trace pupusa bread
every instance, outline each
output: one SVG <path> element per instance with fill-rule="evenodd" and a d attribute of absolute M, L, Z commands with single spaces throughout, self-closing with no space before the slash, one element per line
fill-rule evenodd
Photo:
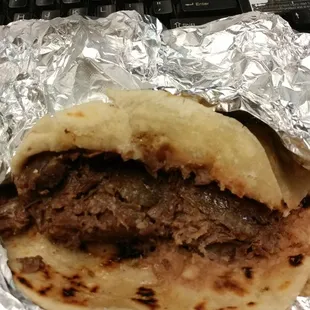
<path fill-rule="evenodd" d="M 96 151 L 113 151 L 119 153 L 125 159 L 142 160 L 155 169 L 161 168 L 168 169 L 175 167 L 180 168 L 185 174 L 193 171 L 198 175 L 209 180 L 216 180 L 222 189 L 226 188 L 236 195 L 241 197 L 246 196 L 268 205 L 272 209 L 277 209 L 285 212 L 298 207 L 299 203 L 309 192 L 310 177 L 308 171 L 295 165 L 296 170 L 291 173 L 290 167 L 281 167 L 281 172 L 277 173 L 276 165 L 273 154 L 268 155 L 263 146 L 253 134 L 239 122 L 233 119 L 214 112 L 188 97 L 178 97 L 162 91 L 120 91 L 110 90 L 106 93 L 112 99 L 112 104 L 103 104 L 99 102 L 92 102 L 77 106 L 67 110 L 58 112 L 54 117 L 46 116 L 41 119 L 29 133 L 19 148 L 17 153 L 12 162 L 12 174 L 18 174 L 29 157 L 42 152 L 59 152 L 77 148 L 81 148 Z M 286 170 L 289 170 L 290 181 L 288 181 Z"/>
<path fill-rule="evenodd" d="M 285 150 L 273 144 L 266 133 L 256 128 L 250 130 L 235 119 L 214 112 L 192 98 L 175 96 L 159 91 L 122 91 L 108 90 L 109 104 L 98 102 L 85 103 L 43 118 L 32 128 L 21 144 L 12 163 L 12 173 L 21 201 L 27 200 L 27 207 L 36 224 L 31 229 L 9 235 L 5 242 L 16 285 L 31 299 L 45 309 L 109 309 L 226 310 L 262 309 L 286 310 L 302 289 L 309 275 L 309 247 L 310 213 L 303 200 L 309 193 L 310 173 L 292 161 Z M 55 237 L 59 225 L 70 231 L 70 223 L 64 226 L 59 215 L 69 210 L 66 199 L 70 202 L 77 218 L 92 216 L 92 226 L 73 237 L 79 239 L 101 230 L 110 233 L 106 239 L 104 234 L 92 235 L 90 245 L 83 239 L 83 250 L 63 247 L 70 237 L 63 231 Z M 143 245 L 156 238 L 155 248 L 129 258 L 127 252 L 122 257 L 117 233 L 121 241 L 130 234 L 139 237 L 143 230 Z M 118 208 L 133 208 L 134 225 L 126 216 L 119 217 L 115 228 L 104 226 L 105 217 L 95 212 L 91 216 L 87 213 L 109 202 L 109 214 L 118 217 Z M 152 192 L 142 204 L 136 203 L 136 197 L 124 189 L 124 177 L 133 183 L 140 184 L 140 174 L 144 181 L 147 173 L 148 182 L 144 183 L 146 189 Z M 75 198 L 66 188 L 76 182 L 92 183 L 94 178 L 87 179 L 93 164 L 92 159 L 97 160 L 94 174 L 99 181 L 85 193 L 83 188 Z M 161 205 L 166 194 L 167 209 L 172 209 L 170 200 L 181 198 L 173 207 L 179 208 L 171 222 L 167 223 L 169 216 L 159 216 L 149 205 Z M 166 226 L 151 234 L 144 225 L 149 216 L 151 225 L 161 220 Z M 215 204 L 211 212 L 199 203 L 208 195 Z M 29 273 L 29 261 L 22 258 L 35 258 L 36 263 Z M 117 162 L 109 157 L 101 157 L 100 153 L 117 154 Z M 162 185 L 165 181 L 170 184 L 172 199 Z M 40 157 L 47 156 L 48 160 L 32 169 Z M 38 180 L 44 176 L 45 187 L 39 187 Z M 111 187 L 120 183 L 116 196 Z M 50 203 L 57 198 L 58 205 L 56 209 Z M 97 203 L 89 209 L 89 199 Z M 48 166 L 58 167 L 51 174 Z M 195 214 L 199 220 L 189 223 Z M 141 162 L 145 169 L 131 162 Z M 76 172 L 85 163 L 84 171 Z M 135 169 L 140 171 L 138 176 L 131 171 Z M 59 162 L 69 166 L 66 171 Z M 143 221 L 137 216 L 143 211 Z M 186 230 L 179 229 L 181 224 L 186 226 Z M 219 207 L 222 211 L 214 218 Z M 210 241 L 205 246 L 204 237 Z M 182 212 L 186 212 L 186 220 L 182 216 Z M 99 197 L 104 190 L 104 199 Z M 61 192 L 61 200 L 56 197 Z M 39 216 L 37 210 L 45 214 Z M 97 177 L 103 173 L 106 177 Z"/>
<path fill-rule="evenodd" d="M 301 291 L 308 278 L 310 265 L 309 258 L 303 259 L 297 267 L 289 263 L 289 258 L 284 255 L 278 258 L 274 257 L 269 260 L 256 260 L 236 263 L 231 265 L 199 257 L 185 259 L 173 251 L 169 253 L 164 250 L 156 255 L 139 262 L 139 260 L 109 263 L 111 253 L 107 250 L 104 256 L 99 257 L 80 252 L 69 250 L 52 243 L 38 233 L 31 233 L 9 239 L 5 244 L 8 251 L 9 265 L 14 273 L 15 284 L 31 300 L 47 310 L 61 309 L 139 310 L 160 309 L 177 310 L 203 310 L 235 309 L 239 310 L 254 309 L 264 310 L 268 309 L 277 310 L 287 310 Z M 41 255 L 46 266 L 41 270 L 31 274 L 22 272 L 18 257 L 30 257 Z M 154 271 L 155 264 L 161 264 L 167 260 L 175 265 L 168 269 Z"/>

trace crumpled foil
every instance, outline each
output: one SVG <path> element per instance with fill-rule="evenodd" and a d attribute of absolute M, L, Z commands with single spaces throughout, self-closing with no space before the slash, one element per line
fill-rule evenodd
<path fill-rule="evenodd" d="M 157 19 L 130 11 L 114 13 L 105 19 L 91 20 L 76 16 L 65 19 L 60 18 L 50 21 L 27 21 L 17 22 L 0 28 L 0 184 L 6 180 L 10 172 L 10 161 L 23 136 L 39 117 L 76 104 L 94 99 L 106 99 L 104 88 L 143 89 L 164 89 L 177 94 L 183 91 L 202 96 L 219 111 L 246 111 L 267 124 L 279 135 L 285 145 L 306 168 L 310 168 L 310 34 L 296 34 L 283 19 L 273 14 L 253 12 L 212 22 L 206 25 L 166 30 Z M 0 247 L 0 309 L 36 310 L 40 309 L 28 301 L 15 289 L 7 262 L 6 251 Z M 299 296 L 291 310 L 310 309 L 310 298 Z"/>

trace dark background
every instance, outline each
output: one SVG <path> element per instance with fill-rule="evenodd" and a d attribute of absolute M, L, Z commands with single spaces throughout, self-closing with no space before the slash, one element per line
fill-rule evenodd
<path fill-rule="evenodd" d="M 173 28 L 183 26 L 203 24 L 220 18 L 248 12 L 252 10 L 250 0 L 148 0 L 0 0 L 0 24 L 6 24 L 15 20 L 37 18 L 49 19 L 60 16 L 63 17 L 74 14 L 88 15 L 94 18 L 105 17 L 116 11 L 123 10 L 135 10 L 142 14 L 150 14 L 159 18 L 167 28 Z M 285 0 L 269 0 L 266 5 L 253 5 L 253 9 L 258 10 L 278 13 L 290 22 L 295 30 L 310 31 L 310 1 L 300 0 L 293 1 Z"/>

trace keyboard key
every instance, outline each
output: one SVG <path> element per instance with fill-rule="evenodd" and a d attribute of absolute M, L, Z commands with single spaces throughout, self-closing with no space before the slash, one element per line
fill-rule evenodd
<path fill-rule="evenodd" d="M 31 19 L 31 15 L 28 11 L 27 13 L 15 13 L 13 19 L 15 21 L 22 20 Z"/>
<path fill-rule="evenodd" d="M 165 14 L 169 14 L 173 12 L 173 10 L 171 0 L 164 0 L 162 1 L 154 1 L 153 4 L 153 8 L 154 14 L 159 15 Z"/>
<path fill-rule="evenodd" d="M 87 8 L 83 7 L 81 8 L 73 8 L 68 11 L 68 15 L 87 15 Z"/>
<path fill-rule="evenodd" d="M 142 15 L 143 13 L 144 15 L 144 4 L 142 3 L 125 3 L 125 10 L 134 10 L 138 12 L 138 13 Z"/>
<path fill-rule="evenodd" d="M 106 17 L 111 14 L 111 13 L 116 12 L 116 6 L 113 4 L 109 4 L 111 5 L 105 5 L 99 6 L 97 7 L 97 11 L 96 13 L 97 17 Z"/>
<path fill-rule="evenodd" d="M 9 0 L 9 8 L 22 8 L 27 6 L 27 0 Z"/>
<path fill-rule="evenodd" d="M 250 1 L 248 0 L 238 0 L 239 5 L 240 9 L 239 11 L 238 9 L 239 13 L 241 11 L 241 13 L 251 12 L 252 10 L 251 4 L 251 0 Z"/>
<path fill-rule="evenodd" d="M 58 10 L 44 10 L 46 11 L 42 11 L 41 18 L 46 20 L 50 20 L 52 19 L 60 16 L 60 11 Z"/>
<path fill-rule="evenodd" d="M 79 0 L 63 0 L 61 1 L 65 4 L 73 4 L 78 3 L 81 1 Z"/>
<path fill-rule="evenodd" d="M 54 4 L 54 0 L 36 0 L 36 5 L 39 6 L 49 6 Z"/>
<path fill-rule="evenodd" d="M 304 9 L 302 10 L 298 10 L 290 12 L 292 16 L 292 22 L 297 25 L 305 25 L 310 24 L 310 9 Z"/>
<path fill-rule="evenodd" d="M 217 10 L 232 9 L 237 7 L 237 3 L 236 0 L 181 0 L 182 10 L 185 12 L 204 11 Z"/>
<path fill-rule="evenodd" d="M 207 17 L 203 17 L 189 18 L 171 19 L 170 22 L 170 27 L 172 28 L 176 28 L 186 26 L 197 26 L 222 18 L 227 16 L 209 16 Z"/>
<path fill-rule="evenodd" d="M 97 17 L 106 17 L 119 10 L 134 10 L 141 14 L 150 14 L 158 17 L 163 24 L 167 27 L 172 28 L 189 25 L 199 25 L 210 21 L 210 15 L 216 15 L 213 19 L 217 19 L 218 15 L 228 15 L 241 13 L 240 7 L 236 3 L 248 3 L 248 0 L 116 0 L 21 0 L 3 0 L 0 3 L 4 3 L 4 12 L 0 8 L 0 24 L 5 24 L 11 21 L 16 20 L 32 18 L 53 19 L 60 16 L 66 16 L 76 14 Z M 295 18 L 292 23 L 300 24 L 303 28 L 307 27 L 301 22 L 308 19 L 304 17 L 305 12 L 296 11 Z M 224 9 L 228 10 L 219 13 L 215 10 L 223 10 Z M 5 17 L 1 17 L 2 13 Z"/>

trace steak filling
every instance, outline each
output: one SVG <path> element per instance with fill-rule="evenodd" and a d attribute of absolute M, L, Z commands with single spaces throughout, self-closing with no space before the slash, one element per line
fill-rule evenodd
<path fill-rule="evenodd" d="M 256 255 L 264 256 L 277 251 L 277 245 L 280 239 L 281 227 L 280 214 L 255 201 L 245 198 L 239 198 L 228 191 L 221 191 L 216 184 L 196 185 L 194 176 L 184 179 L 179 171 L 159 172 L 154 176 L 149 173 L 143 164 L 136 161 L 122 161 L 120 157 L 114 154 L 89 154 L 82 151 L 58 154 L 48 153 L 37 155 L 30 160 L 19 177 L 14 180 L 19 194 L 19 198 L 1 199 L 2 205 L 0 209 L 0 233 L 15 233 L 34 223 L 40 232 L 53 240 L 71 247 L 80 247 L 84 242 L 101 241 L 116 243 L 132 243 L 148 245 L 150 250 L 158 242 L 170 242 L 204 255 L 208 249 L 220 245 L 228 245 Z"/>

